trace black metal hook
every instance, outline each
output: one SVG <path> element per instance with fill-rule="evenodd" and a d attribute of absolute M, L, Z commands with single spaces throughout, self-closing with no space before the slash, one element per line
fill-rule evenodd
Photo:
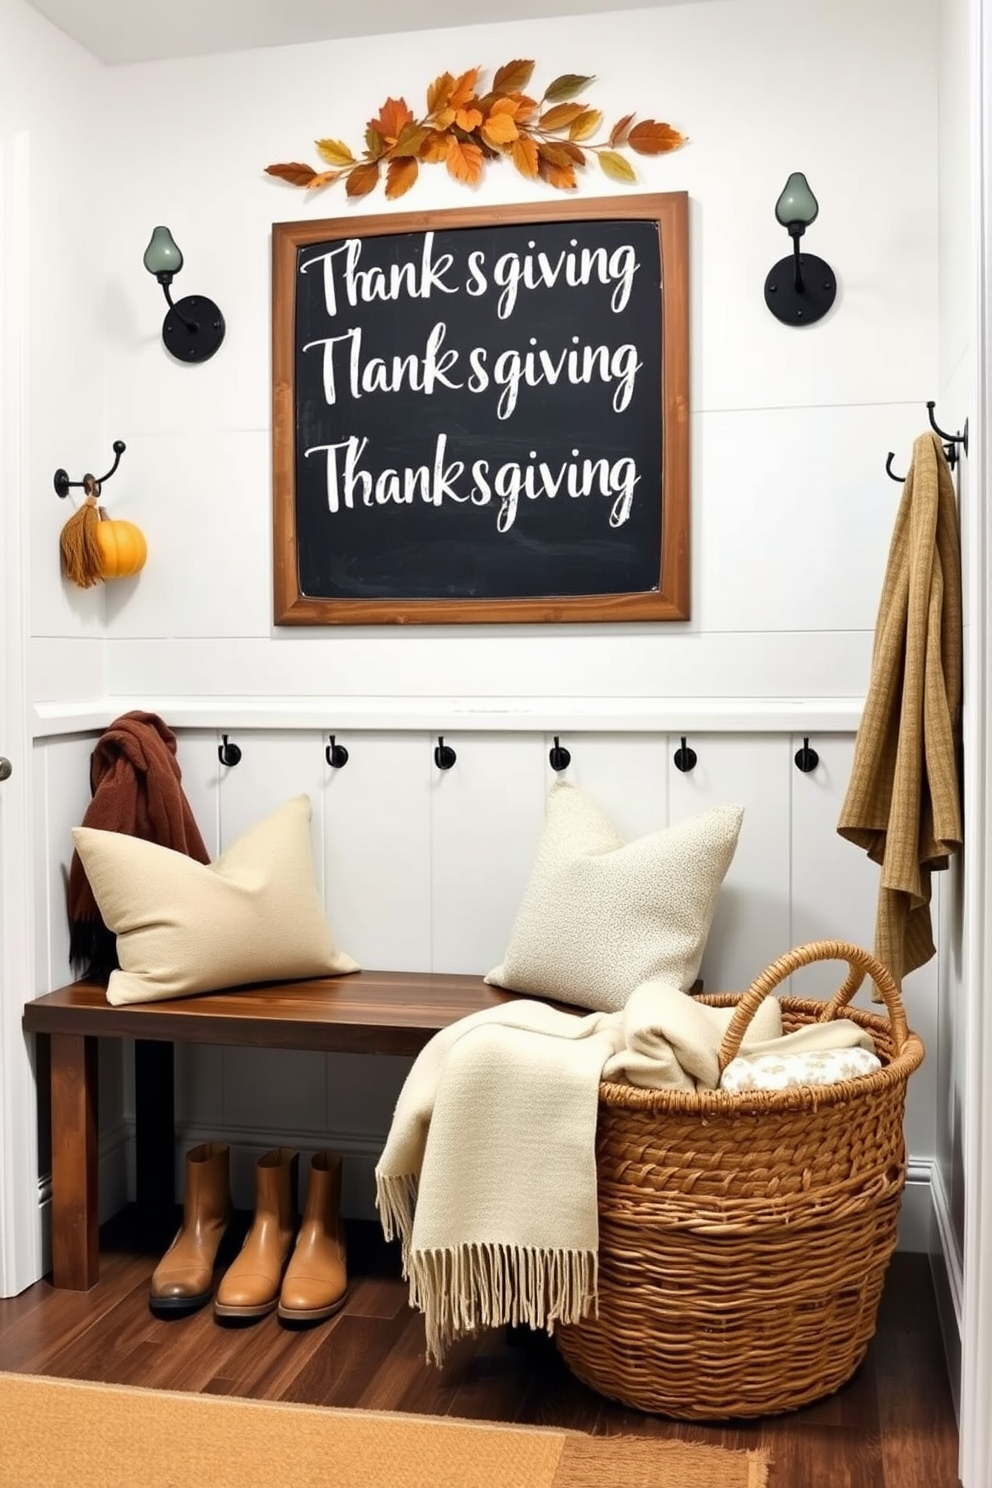
<path fill-rule="evenodd" d="M 966 455 L 968 452 L 968 420 L 966 419 L 962 432 L 955 434 L 948 433 L 937 425 L 934 416 L 935 400 L 928 400 L 926 404 L 930 426 L 943 442 L 944 455 L 952 472 L 959 458 L 957 446 L 961 445 Z M 892 469 L 893 452 L 890 451 L 886 461 L 886 473 L 894 480 L 900 483 L 905 482 L 905 477 L 898 476 Z"/>
<path fill-rule="evenodd" d="M 58 496 L 62 498 L 67 497 L 70 487 L 84 487 L 88 481 L 95 481 L 98 495 L 100 486 L 114 474 L 118 467 L 121 455 L 126 449 L 125 443 L 119 439 L 113 442 L 114 461 L 109 471 L 104 476 L 94 478 L 89 472 L 79 481 L 70 480 L 65 469 L 61 468 L 57 469 L 54 475 L 54 487 Z"/>
<path fill-rule="evenodd" d="M 236 743 L 229 743 L 229 736 L 225 733 L 222 737 L 222 743 L 218 748 L 218 758 L 225 767 L 234 767 L 239 763 L 242 757 L 242 751 Z"/>
<path fill-rule="evenodd" d="M 434 759 L 438 769 L 445 771 L 451 768 L 455 764 L 457 756 L 453 748 L 444 744 L 443 736 L 439 736 L 437 746 L 434 752 Z"/>
<path fill-rule="evenodd" d="M 552 769 L 556 772 L 561 772 L 568 768 L 572 757 L 568 749 L 560 745 L 559 736 L 554 736 L 554 744 L 549 753 L 549 762 Z"/>
<path fill-rule="evenodd" d="M 673 763 L 679 771 L 685 773 L 691 771 L 697 763 L 697 753 L 687 745 L 686 737 L 682 735 L 680 747 L 673 756 Z"/>
<path fill-rule="evenodd" d="M 968 451 L 968 419 L 965 420 L 963 432 L 953 434 L 943 431 L 936 423 L 934 416 L 935 401 L 929 399 L 927 403 L 928 416 L 931 427 L 945 443 L 945 455 L 952 470 L 955 466 L 958 458 L 957 444 L 961 444 L 966 455 Z"/>
<path fill-rule="evenodd" d="M 338 769 L 342 768 L 348 763 L 349 753 L 346 746 L 336 743 L 335 735 L 331 734 L 329 743 L 325 749 L 325 757 L 328 764 L 331 768 Z"/>
<path fill-rule="evenodd" d="M 809 737 L 804 737 L 803 746 L 797 752 L 794 758 L 795 765 L 802 773 L 809 773 L 815 770 L 819 763 L 819 755 L 815 749 L 809 748 Z"/>

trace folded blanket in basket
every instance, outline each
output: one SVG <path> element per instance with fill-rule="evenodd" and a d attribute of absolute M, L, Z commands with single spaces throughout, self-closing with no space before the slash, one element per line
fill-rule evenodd
<path fill-rule="evenodd" d="M 386 1238 L 399 1237 L 411 1303 L 425 1314 L 428 1358 L 440 1362 L 453 1339 L 485 1327 L 522 1323 L 551 1331 L 557 1321 L 577 1322 L 596 1305 L 598 1221 L 595 1139 L 600 1078 L 652 1088 L 715 1088 L 719 1081 L 719 1047 L 734 1011 L 698 1003 L 678 988 L 651 981 L 636 989 L 622 1012 L 579 1015 L 523 998 L 467 1017 L 434 1036 L 417 1057 L 400 1094 L 384 1150 L 376 1169 L 377 1205 Z M 757 1052 L 789 1047 L 840 1047 L 871 1038 L 846 1019 L 783 1036 L 779 1001 L 771 995 L 758 1009 L 741 1050 Z"/>

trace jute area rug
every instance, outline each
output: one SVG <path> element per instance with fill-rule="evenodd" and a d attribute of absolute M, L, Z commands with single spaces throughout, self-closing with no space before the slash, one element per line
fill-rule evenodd
<path fill-rule="evenodd" d="M 546 1488 L 766 1488 L 767 1464 L 764 1454 L 635 1437 L 594 1438 L 565 1430 L 472 1422 L 458 1419 L 346 1410 L 99 1384 L 5 1373 L 0 1376 L 0 1488 Z"/>

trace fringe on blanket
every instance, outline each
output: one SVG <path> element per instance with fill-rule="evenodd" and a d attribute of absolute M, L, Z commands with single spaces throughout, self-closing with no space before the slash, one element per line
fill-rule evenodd
<path fill-rule="evenodd" d="M 595 1250 L 537 1249 L 494 1242 L 418 1251 L 410 1245 L 417 1182 L 413 1176 L 377 1177 L 377 1200 L 386 1239 L 401 1238 L 404 1276 L 410 1283 L 410 1303 L 424 1314 L 428 1361 L 440 1365 L 453 1339 L 502 1325 L 525 1325 L 552 1333 L 556 1322 L 575 1323 L 597 1308 L 598 1284 L 598 1256 Z"/>

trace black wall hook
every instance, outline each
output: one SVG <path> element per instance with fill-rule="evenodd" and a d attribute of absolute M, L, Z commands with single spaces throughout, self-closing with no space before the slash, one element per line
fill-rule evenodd
<path fill-rule="evenodd" d="M 438 769 L 445 771 L 451 768 L 455 764 L 457 756 L 453 748 L 444 744 L 443 736 L 439 736 L 437 746 L 434 752 L 434 759 Z"/>
<path fill-rule="evenodd" d="M 937 425 L 934 416 L 935 401 L 929 400 L 927 404 L 928 416 L 931 427 L 945 443 L 945 455 L 952 470 L 954 469 L 958 458 L 957 444 L 961 444 L 966 455 L 968 452 L 968 420 L 966 419 L 963 431 L 955 434 L 951 434 L 944 431 Z"/>
<path fill-rule="evenodd" d="M 928 400 L 926 404 L 930 426 L 943 442 L 944 455 L 952 472 L 959 458 L 958 445 L 961 445 L 966 456 L 968 452 L 968 420 L 966 419 L 962 432 L 955 434 L 948 433 L 937 425 L 934 416 L 935 400 Z M 886 460 L 886 473 L 894 480 L 900 483 L 905 482 L 905 476 L 899 477 L 892 469 L 894 454 L 890 451 Z"/>
<path fill-rule="evenodd" d="M 568 749 L 560 745 L 559 736 L 554 736 L 554 744 L 549 753 L 549 762 L 552 769 L 556 772 L 561 772 L 568 768 L 572 757 Z"/>
<path fill-rule="evenodd" d="M 673 763 L 678 770 L 683 773 L 691 771 L 697 763 L 697 753 L 687 745 L 686 737 L 682 735 L 680 747 L 673 756 Z"/>
<path fill-rule="evenodd" d="M 57 494 L 60 498 L 66 498 L 71 487 L 84 487 L 87 481 L 95 480 L 97 489 L 116 472 L 122 454 L 126 448 L 125 442 L 117 439 L 113 445 L 115 459 L 110 469 L 104 476 L 94 478 L 89 472 L 79 481 L 71 481 L 66 471 L 63 467 L 56 470 L 53 483 Z"/>
<path fill-rule="evenodd" d="M 229 736 L 225 733 L 222 737 L 222 743 L 218 748 L 218 758 L 225 767 L 234 767 L 241 761 L 242 751 L 236 743 L 229 743 Z"/>
<path fill-rule="evenodd" d="M 328 764 L 331 768 L 338 769 L 342 768 L 348 763 L 349 753 L 346 747 L 337 743 L 335 735 L 331 734 L 329 743 L 325 749 L 325 757 Z"/>
<path fill-rule="evenodd" d="M 809 773 L 815 770 L 819 763 L 819 756 L 816 750 L 809 747 L 809 738 L 804 736 L 803 745 L 796 753 L 794 760 L 796 766 L 802 773 Z"/>

